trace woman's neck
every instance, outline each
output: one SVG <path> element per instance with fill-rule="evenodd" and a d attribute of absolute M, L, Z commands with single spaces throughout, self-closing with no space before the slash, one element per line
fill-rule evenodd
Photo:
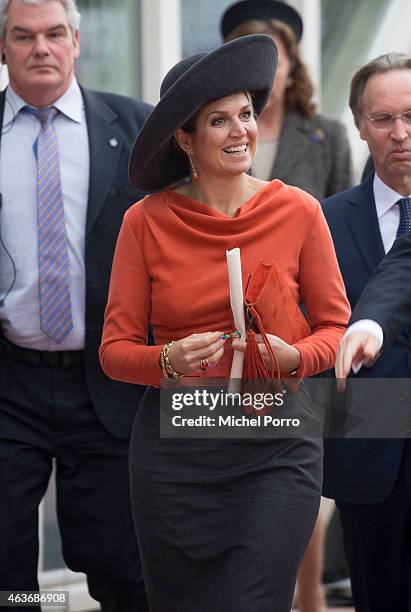
<path fill-rule="evenodd" d="M 200 176 L 185 185 L 176 189 L 176 191 L 203 203 L 207 204 L 218 210 L 229 217 L 233 217 L 240 206 L 266 185 L 266 182 L 243 173 L 230 179 L 225 178 Z"/>
<path fill-rule="evenodd" d="M 285 115 L 285 111 L 283 105 L 274 105 L 266 109 L 265 109 L 258 119 L 257 123 L 259 136 L 260 140 L 265 140 L 279 137 L 282 129 Z"/>

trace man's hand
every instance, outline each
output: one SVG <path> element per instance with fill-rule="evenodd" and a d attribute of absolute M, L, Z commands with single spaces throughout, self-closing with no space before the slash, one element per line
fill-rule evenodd
<path fill-rule="evenodd" d="M 337 381 L 337 389 L 341 392 L 345 390 L 346 382 L 346 378 L 351 368 L 360 365 L 372 365 L 378 356 L 380 349 L 380 343 L 378 338 L 373 334 L 366 332 L 359 331 L 342 338 L 337 354 L 335 370 Z"/>

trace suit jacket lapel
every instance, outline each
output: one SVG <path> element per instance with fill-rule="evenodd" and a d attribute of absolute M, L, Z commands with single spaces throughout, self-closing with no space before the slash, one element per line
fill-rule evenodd
<path fill-rule="evenodd" d="M 281 133 L 278 150 L 271 174 L 273 178 L 281 177 L 285 177 L 291 173 L 298 160 L 305 155 L 310 142 L 309 139 L 310 128 L 309 121 L 295 113 L 289 113 L 285 119 Z"/>
<path fill-rule="evenodd" d="M 5 106 L 5 90 L 4 90 L 0 92 L 0 128 L 2 127 L 3 123 L 3 119 Z M 1 128 L 0 130 L 0 142 L 1 140 L 2 130 Z"/>
<path fill-rule="evenodd" d="M 347 222 L 358 250 L 370 274 L 372 274 L 377 265 L 378 265 L 385 255 L 375 204 L 373 189 L 373 183 L 374 173 L 362 183 L 350 197 L 349 202 L 350 205 L 347 210 Z"/>
<path fill-rule="evenodd" d="M 119 159 L 124 143 L 125 135 L 114 126 L 117 115 L 96 92 L 81 88 L 84 101 L 89 141 L 90 155 L 90 166 L 89 187 L 86 232 L 89 232 L 103 207 L 111 190 Z"/>

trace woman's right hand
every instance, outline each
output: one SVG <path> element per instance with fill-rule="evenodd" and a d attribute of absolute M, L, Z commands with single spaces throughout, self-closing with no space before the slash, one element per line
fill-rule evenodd
<path fill-rule="evenodd" d="M 225 340 L 220 338 L 222 332 L 205 332 L 207 333 L 193 334 L 180 340 L 174 342 L 170 348 L 169 355 L 169 361 L 174 370 L 181 374 L 186 374 L 200 371 L 200 366 L 201 360 L 207 360 L 209 365 L 216 365 L 223 355 Z"/>

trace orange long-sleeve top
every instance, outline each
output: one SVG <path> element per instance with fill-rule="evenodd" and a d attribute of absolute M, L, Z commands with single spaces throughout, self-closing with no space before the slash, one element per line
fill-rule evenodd
<path fill-rule="evenodd" d="M 312 334 L 295 344 L 302 356 L 298 377 L 310 376 L 333 366 L 338 344 L 348 322 L 350 311 L 330 234 L 319 203 L 306 192 L 274 180 L 243 204 L 232 218 L 212 207 L 169 189 L 145 198 L 131 207 L 125 215 L 115 251 L 100 356 L 103 369 L 108 376 L 117 380 L 146 385 L 159 386 L 161 378 L 159 359 L 161 348 L 165 343 L 196 333 L 211 331 L 234 331 L 230 305 L 226 250 L 241 247 L 243 281 L 253 272 L 260 260 L 275 261 L 289 285 L 297 303 L 304 302 Z M 147 331 L 150 322 L 153 327 L 156 345 L 147 347 Z"/>

